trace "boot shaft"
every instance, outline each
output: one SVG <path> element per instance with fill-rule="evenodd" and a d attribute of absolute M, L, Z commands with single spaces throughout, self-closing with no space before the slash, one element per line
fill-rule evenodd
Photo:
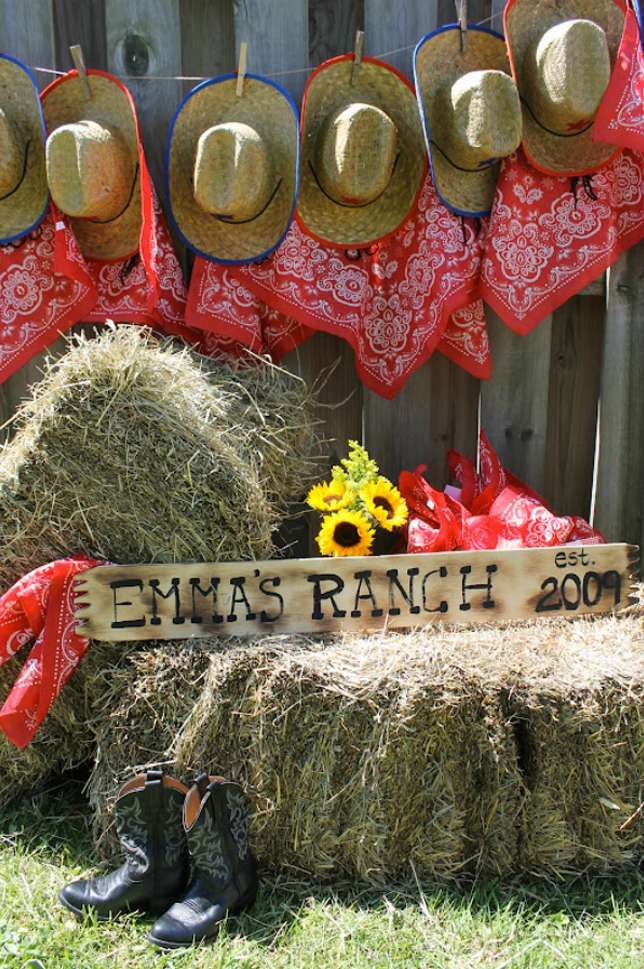
<path fill-rule="evenodd" d="M 183 784 L 159 771 L 148 771 L 129 780 L 120 790 L 116 804 L 116 825 L 119 838 L 129 870 L 140 878 L 152 871 L 160 873 L 188 865 L 188 851 L 182 821 L 182 810 L 187 790 Z"/>
<path fill-rule="evenodd" d="M 249 815 L 246 800 L 240 785 L 220 777 L 199 776 L 189 790 L 185 800 L 183 819 L 189 848 L 195 870 L 208 879 L 214 891 L 222 891 L 232 882 L 242 893 L 256 877 L 255 864 L 249 844 Z"/>

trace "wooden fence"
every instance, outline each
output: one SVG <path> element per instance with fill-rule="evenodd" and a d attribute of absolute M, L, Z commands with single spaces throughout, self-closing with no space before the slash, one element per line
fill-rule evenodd
<path fill-rule="evenodd" d="M 339 408 L 324 410 L 328 431 L 340 444 L 348 438 L 363 439 L 386 473 L 396 476 L 400 468 L 427 463 L 431 482 L 442 487 L 447 477 L 445 454 L 450 445 L 474 456 L 479 425 L 485 428 L 509 468 L 541 492 L 557 511 L 591 516 L 608 538 L 641 544 L 644 534 L 644 249 L 640 246 L 623 255 L 609 273 L 546 319 L 526 338 L 513 333 L 492 313 L 488 313 L 494 368 L 492 380 L 480 383 L 438 354 L 417 372 L 394 401 L 385 401 L 356 382 L 351 348 L 334 337 L 320 333 L 288 357 L 287 365 L 310 378 L 339 357 L 339 364 L 324 391 L 324 403 L 346 402 Z M 275 75 L 299 99 L 306 79 L 305 65 L 314 66 L 330 56 L 352 49 L 357 27 L 365 29 L 365 54 L 396 50 L 385 58 L 409 75 L 413 43 L 437 25 L 455 20 L 453 0 L 0 0 L 0 47 L 36 67 L 70 69 L 69 43 L 81 43 L 88 66 L 106 69 L 124 77 L 136 100 L 153 179 L 161 187 L 162 155 L 168 124 L 180 97 L 197 82 L 169 79 L 149 80 L 147 76 L 211 76 L 234 69 L 239 41 L 249 41 L 249 70 Z M 40 371 L 38 358 L 0 387 L 0 424 L 8 418 Z M 503 0 L 469 0 L 470 21 L 493 19 L 493 26 L 500 30 Z M 52 76 L 36 73 L 43 87 Z"/>

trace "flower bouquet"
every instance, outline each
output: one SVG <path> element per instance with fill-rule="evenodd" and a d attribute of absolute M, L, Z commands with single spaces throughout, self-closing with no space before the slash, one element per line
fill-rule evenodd
<path fill-rule="evenodd" d="M 307 505 L 323 514 L 321 527 L 316 539 L 322 556 L 351 556 L 376 554 L 381 551 L 390 551 L 408 517 L 407 504 L 396 487 L 385 477 L 379 474 L 378 466 L 369 456 L 366 450 L 355 441 L 349 441 L 349 456 L 332 468 L 330 481 L 316 484 L 307 495 Z"/>

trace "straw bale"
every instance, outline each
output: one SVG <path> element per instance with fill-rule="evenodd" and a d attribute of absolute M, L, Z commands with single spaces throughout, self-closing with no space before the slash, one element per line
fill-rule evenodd
<path fill-rule="evenodd" d="M 32 568 L 71 552 L 82 551 L 118 562 L 241 560 L 269 557 L 273 550 L 273 534 L 291 502 L 301 498 L 313 471 L 310 457 L 313 435 L 304 383 L 265 363 L 253 373 L 215 365 L 167 342 L 160 344 L 150 332 L 138 327 L 110 328 L 95 339 L 76 338 L 74 346 L 52 366 L 20 412 L 15 437 L 0 452 L 0 590 Z"/>
<path fill-rule="evenodd" d="M 618 830 L 640 803 L 644 761 L 644 670 L 642 666 L 642 614 L 633 609 L 628 615 L 591 620 L 509 624 L 505 627 L 439 628 L 369 637 L 351 636 L 312 641 L 297 636 L 229 643 L 205 641 L 187 654 L 169 644 L 135 655 L 133 671 L 122 670 L 110 679 L 115 705 L 102 714 L 99 760 L 90 785 L 98 834 L 106 832 L 117 787 L 133 769 L 162 762 L 184 779 L 203 769 L 235 776 L 249 792 L 253 807 L 252 837 L 255 850 L 263 866 L 326 880 L 348 877 L 377 884 L 413 877 L 447 881 L 476 876 L 508 876 L 518 872 L 556 876 L 637 862 L 644 840 L 637 824 Z"/>

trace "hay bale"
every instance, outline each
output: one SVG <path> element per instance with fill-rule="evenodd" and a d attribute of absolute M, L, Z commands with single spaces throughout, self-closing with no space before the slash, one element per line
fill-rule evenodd
<path fill-rule="evenodd" d="M 640 861 L 644 845 L 644 817 L 620 831 L 621 827 L 644 800 L 644 629 L 641 615 L 623 619 L 608 617 L 596 623 L 577 622 L 560 626 L 556 641 L 547 642 L 522 669 L 509 695 L 508 711 L 516 726 L 518 752 L 526 787 L 526 798 L 521 817 L 518 866 L 525 871 L 535 870 L 558 877 Z"/>
<path fill-rule="evenodd" d="M 20 412 L 14 438 L 0 450 L 0 593 L 29 570 L 69 553 L 82 552 L 118 562 L 239 560 L 269 557 L 274 551 L 273 536 L 293 500 L 300 499 L 314 471 L 315 438 L 308 393 L 302 381 L 268 364 L 243 370 L 214 364 L 136 327 L 109 328 L 94 339 L 75 337 L 68 352 L 50 367 Z M 107 655 L 94 646 L 41 728 L 36 743 L 22 753 L 0 742 L 0 808 L 9 797 L 42 783 L 48 776 L 93 756 L 92 735 L 82 727 L 99 688 L 100 656 L 117 666 L 133 648 L 109 648 Z M 15 678 L 18 659 L 1 671 L 0 702 Z"/>
<path fill-rule="evenodd" d="M 81 339 L 49 370 L 19 414 L 17 434 L 0 452 L 0 590 L 31 569 L 69 552 L 82 551 L 118 562 L 241 560 L 269 557 L 273 550 L 272 537 L 290 501 L 301 498 L 312 471 L 307 443 L 312 445 L 313 434 L 303 382 L 267 365 L 255 372 L 214 366 L 185 349 L 159 343 L 149 331 L 123 326 L 104 331 L 95 339 Z"/>
<path fill-rule="evenodd" d="M 521 792 L 514 753 L 513 733 L 466 652 L 454 658 L 451 640 L 436 645 L 424 636 L 395 637 L 311 644 L 297 638 L 239 645 L 210 653 L 200 698 L 192 710 L 190 698 L 171 719 L 180 731 L 172 742 L 165 724 L 157 741 L 148 730 L 143 752 L 137 739 L 148 729 L 146 711 L 124 697 L 129 686 L 116 680 L 113 690 L 124 698 L 106 728 L 102 744 L 105 755 L 90 784 L 100 832 L 107 828 L 115 789 L 136 764 L 170 759 L 181 776 L 202 769 L 232 773 L 250 792 L 254 807 L 253 836 L 256 853 L 265 866 L 326 879 L 344 876 L 380 883 L 387 878 L 411 878 L 411 862 L 419 876 L 447 880 L 481 871 L 507 873 L 516 856 L 515 816 Z M 139 677 L 131 678 L 131 695 L 140 691 Z"/>
<path fill-rule="evenodd" d="M 151 651 L 144 661 L 149 677 L 123 671 L 112 680 L 114 696 L 121 699 L 103 725 L 99 765 L 90 785 L 99 833 L 108 828 L 116 786 L 136 767 L 165 761 L 183 778 L 200 769 L 231 774 L 248 788 L 254 808 L 252 833 L 255 850 L 264 866 L 321 879 L 358 878 L 374 883 L 411 878 L 412 866 L 418 877 L 446 881 L 479 875 L 504 876 L 520 873 L 560 875 L 635 862 L 644 840 L 636 823 L 620 834 L 619 827 L 638 805 L 638 786 L 644 773 L 644 672 L 641 659 L 642 617 L 634 612 L 621 618 L 512 624 L 504 628 L 440 629 L 312 642 L 292 637 L 245 643 L 202 643 L 203 654 L 179 660 L 170 646 Z M 131 701 L 142 694 L 173 697 L 169 719 L 157 708 L 155 726 L 143 704 Z M 185 663 L 175 689 L 165 674 L 178 662 Z"/>

